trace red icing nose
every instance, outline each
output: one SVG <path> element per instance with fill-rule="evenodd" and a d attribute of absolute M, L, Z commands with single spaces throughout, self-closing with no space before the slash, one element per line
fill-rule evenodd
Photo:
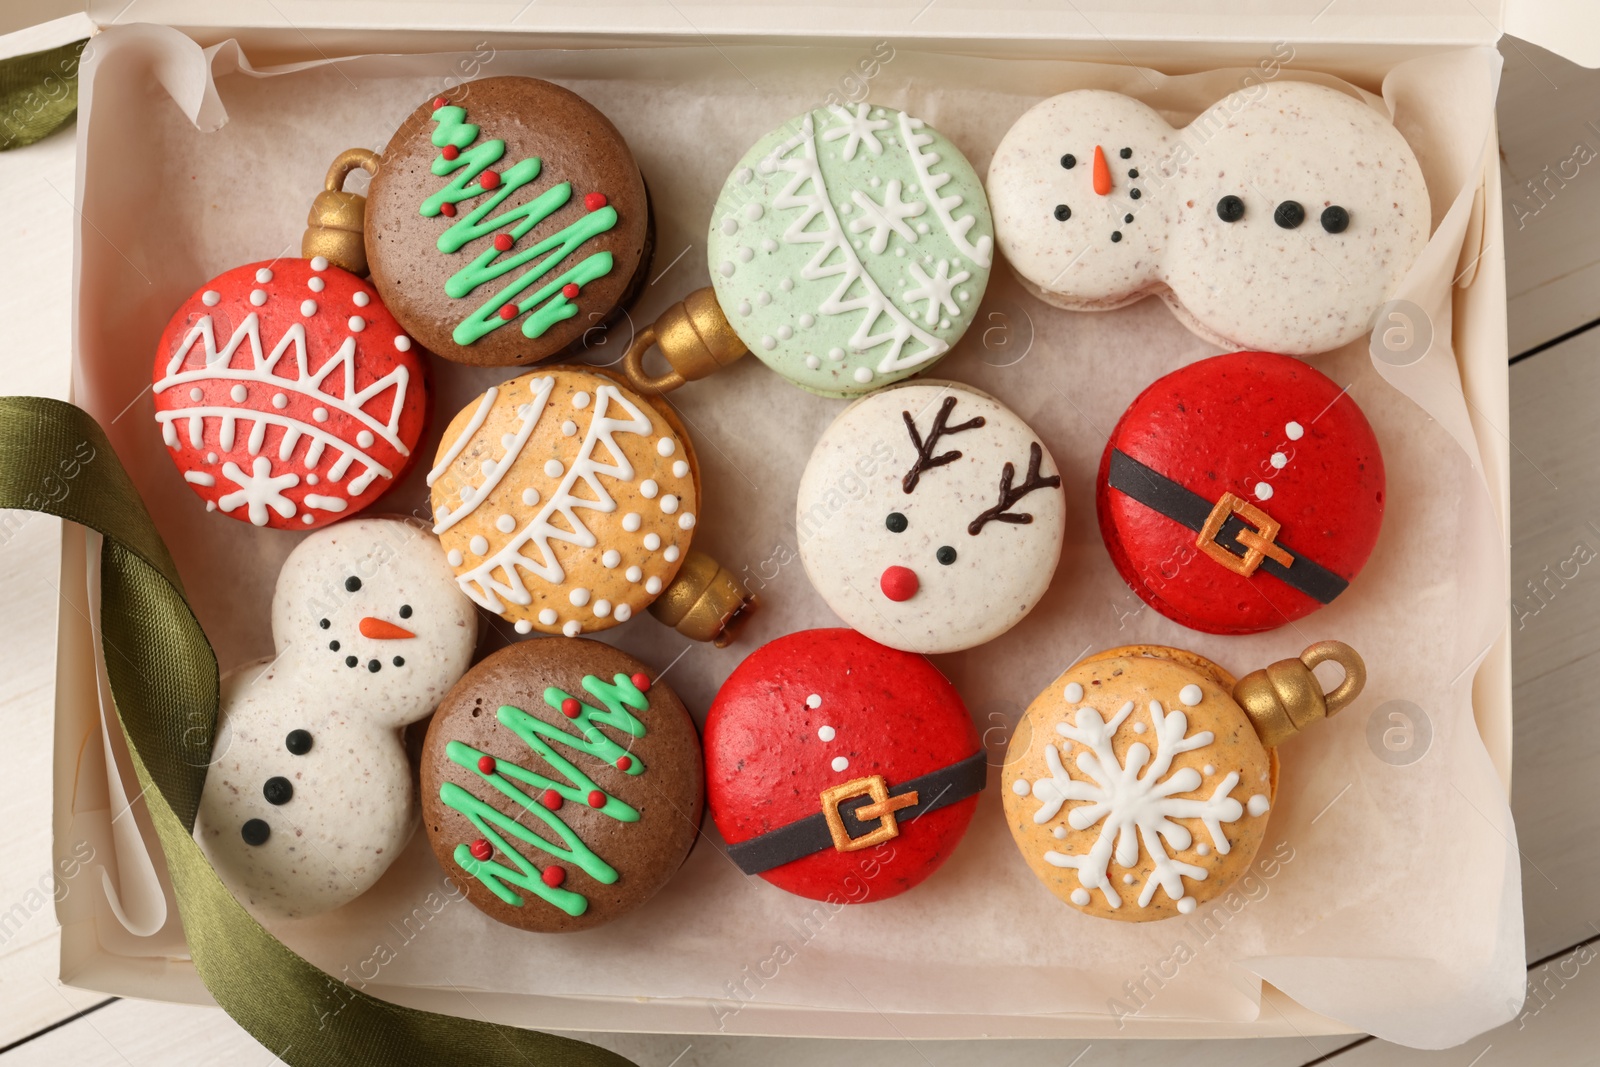
<path fill-rule="evenodd" d="M 407 639 L 415 637 L 414 633 L 388 621 L 372 617 L 365 617 L 360 620 L 358 628 L 362 636 L 375 639 Z"/>
<path fill-rule="evenodd" d="M 919 581 L 915 572 L 906 567 L 895 565 L 885 569 L 880 580 L 880 587 L 884 595 L 892 601 L 903 602 L 915 595 L 919 587 Z"/>

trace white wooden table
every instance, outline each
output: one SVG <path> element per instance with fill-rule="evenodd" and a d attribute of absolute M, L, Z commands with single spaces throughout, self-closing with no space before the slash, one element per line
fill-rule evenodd
<path fill-rule="evenodd" d="M 1557 184 L 1543 180 L 1583 143 L 1600 153 L 1600 72 L 1582 70 L 1530 45 L 1508 40 L 1500 109 L 1510 305 L 1513 584 L 1519 595 L 1514 647 L 1516 714 L 1513 800 L 1523 857 L 1530 996 L 1522 1018 L 1450 1052 L 1417 1053 L 1370 1039 L 1324 1038 L 1213 1042 L 1185 1051 L 1184 1064 L 1266 1067 L 1600 1063 L 1600 773 L 1600 726 L 1590 672 L 1600 670 L 1600 566 L 1580 566 L 1576 579 L 1548 579 L 1581 545 L 1600 558 L 1600 418 L 1600 328 L 1600 259 L 1600 162 Z M 50 907 L 31 908 L 28 891 L 50 872 L 50 757 L 58 523 L 34 517 L 0 548 L 0 713 L 6 726 L 0 796 L 0 914 L 15 917 L 0 924 L 0 1066 L 266 1064 L 275 1060 L 219 1010 L 107 998 L 63 988 L 54 980 L 58 937 Z M 11 205 L 0 258 L 0 392 L 66 396 L 74 146 L 67 132 L 24 150 L 0 155 L 0 203 Z M 1010 1067 L 1169 1064 L 1176 1050 L 1157 1042 L 824 1042 L 641 1035 L 595 1038 L 647 1067 L 765 1064 L 889 1067 L 1003 1062 Z"/>

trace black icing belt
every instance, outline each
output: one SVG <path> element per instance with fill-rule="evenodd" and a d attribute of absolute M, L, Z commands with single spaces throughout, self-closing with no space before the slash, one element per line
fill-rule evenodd
<path fill-rule="evenodd" d="M 745 874 L 755 875 L 833 847 L 834 843 L 824 813 L 819 812 L 728 847 L 728 854 Z M 893 816 L 901 826 L 927 812 L 934 811 L 976 794 L 984 788 L 987 771 L 986 753 L 981 750 L 960 761 L 890 788 L 891 797 L 913 791 L 918 795 L 917 803 L 894 811 Z M 879 827 L 879 821 L 863 822 L 855 817 L 856 809 L 871 802 L 871 796 L 861 795 L 840 801 L 838 809 L 849 837 L 853 839 L 866 835 Z"/>
<path fill-rule="evenodd" d="M 1198 533 L 1203 529 L 1213 509 L 1213 503 L 1120 451 L 1113 449 L 1109 469 L 1108 484 L 1136 501 Z M 1263 558 L 1259 568 L 1292 587 L 1324 604 L 1331 602 L 1347 588 L 1348 582 L 1338 575 L 1318 565 L 1280 540 L 1275 542 L 1293 557 L 1292 565 L 1287 567 L 1270 557 Z M 1249 548 L 1237 540 L 1237 534 L 1251 526 L 1234 513 L 1223 524 L 1215 539 L 1217 544 L 1241 558 Z"/>

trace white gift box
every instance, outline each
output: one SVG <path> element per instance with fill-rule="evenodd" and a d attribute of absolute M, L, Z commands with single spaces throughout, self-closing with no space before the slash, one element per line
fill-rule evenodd
<path fill-rule="evenodd" d="M 1293 856 L 1243 887 L 1215 943 L 1204 927 L 1091 923 L 1036 886 L 1002 828 L 993 783 L 950 866 L 907 897 L 809 920 L 810 903 L 728 872 L 713 835 L 661 897 L 608 929 L 559 939 L 511 932 L 467 907 L 416 907 L 443 878 L 420 833 L 378 888 L 333 916 L 274 926 L 276 934 L 334 975 L 393 1001 L 458 1014 L 465 988 L 475 1013 L 541 1029 L 864 1037 L 1238 1037 L 1367 1031 L 1420 1047 L 1455 1044 L 1514 1015 L 1524 988 L 1520 896 L 1508 796 L 1511 725 L 1505 514 L 1509 505 L 1504 263 L 1492 113 L 1501 29 L 1600 63 L 1600 34 L 1574 32 L 1595 14 L 1569 3 L 1506 2 L 1498 25 L 1466 0 L 1284 4 L 1224 2 L 1140 6 L 914 1 L 885 8 L 712 4 L 247 2 L 220 8 L 187 0 L 143 0 L 121 25 L 121 0 L 96 1 L 80 100 L 73 396 L 103 423 L 160 524 L 225 670 L 271 649 L 264 616 L 277 568 L 296 538 L 205 516 L 164 457 L 145 388 L 159 330 L 181 299 L 224 268 L 297 251 L 305 211 L 333 154 L 355 143 L 378 149 L 398 121 L 440 84 L 506 72 L 544 76 L 571 86 L 609 114 L 638 154 L 658 211 L 654 280 L 633 315 L 642 323 L 706 281 L 702 238 L 720 180 L 751 142 L 795 112 L 831 100 L 873 99 L 924 116 L 966 150 L 981 174 L 1004 129 L 1034 100 L 1079 85 L 1118 89 L 1185 118 L 1232 89 L 1280 76 L 1343 79 L 1391 110 L 1422 161 L 1434 200 L 1434 237 L 1369 356 L 1360 344 L 1310 362 L 1351 384 L 1385 444 L 1393 496 L 1377 555 L 1345 599 L 1283 633 L 1229 639 L 1191 633 L 1143 611 L 1106 560 L 1090 517 L 1072 530 L 1047 604 L 994 646 L 936 660 L 962 691 L 993 747 L 1035 692 L 1084 651 L 1126 643 L 1183 644 L 1240 673 L 1331 635 L 1365 648 L 1374 681 L 1356 709 L 1284 749 L 1284 790 L 1267 837 Z M 122 750 L 86 609 L 95 604 L 94 537 L 71 527 L 64 534 L 57 677 L 55 841 L 59 861 L 89 842 L 105 864 L 100 889 L 61 901 L 63 982 L 115 994 L 207 1003 L 186 951 L 155 841 Z M 734 647 L 690 650 L 669 680 L 698 715 L 739 657 L 779 632 L 836 623 L 782 549 L 800 465 L 840 402 L 805 396 L 748 360 L 675 396 L 694 425 L 711 498 L 697 542 L 747 577 L 766 604 Z M 936 373 L 976 384 L 1008 401 L 1048 439 L 1069 492 L 1086 493 L 1106 426 L 1145 382 L 1212 349 L 1186 333 L 1156 300 L 1095 317 L 1047 309 L 998 269 L 975 326 Z M 433 442 L 452 411 L 510 369 L 472 370 L 437 362 Z M 1428 740 L 1414 763 L 1391 753 L 1378 712 L 1399 700 L 1420 711 Z M 685 642 L 641 619 L 605 637 L 662 666 Z M 414 475 L 390 508 L 421 504 Z"/>

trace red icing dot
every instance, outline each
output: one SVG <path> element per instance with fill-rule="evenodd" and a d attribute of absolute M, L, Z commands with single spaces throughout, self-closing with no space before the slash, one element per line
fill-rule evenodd
<path fill-rule="evenodd" d="M 598 192 L 592 192 L 585 195 L 584 200 L 584 204 L 587 210 L 593 212 L 607 206 L 608 200 L 605 194 Z"/>
<path fill-rule="evenodd" d="M 517 307 L 513 304 L 508 304 L 501 307 L 498 314 L 501 319 L 508 321 L 516 317 L 517 313 Z"/>
<path fill-rule="evenodd" d="M 618 758 L 616 762 L 616 766 L 619 770 L 626 771 L 630 769 L 632 765 L 632 761 L 629 756 L 625 755 Z"/>
<path fill-rule="evenodd" d="M 566 717 L 576 719 L 580 713 L 580 704 L 576 699 L 569 697 L 563 700 L 561 706 L 561 711 Z"/>
<path fill-rule="evenodd" d="M 568 299 L 574 299 L 579 295 L 580 287 L 574 283 L 568 283 L 562 287 L 562 295 Z"/>
<path fill-rule="evenodd" d="M 541 879 L 548 887 L 556 888 L 562 885 L 566 879 L 564 869 L 556 866 L 552 866 L 544 869 L 541 874 Z"/>
<path fill-rule="evenodd" d="M 434 98 L 433 107 L 437 109 L 447 106 L 448 100 L 442 96 Z"/>
<path fill-rule="evenodd" d="M 908 568 L 895 565 L 885 569 L 880 579 L 880 589 L 888 599 L 897 602 L 903 602 L 915 595 L 919 587 L 919 581 L 915 572 Z"/>
<path fill-rule="evenodd" d="M 456 208 L 454 203 L 446 202 L 440 205 L 440 213 L 447 217 L 454 217 L 456 214 Z"/>
<path fill-rule="evenodd" d="M 562 798 L 556 790 L 552 789 L 546 789 L 540 796 L 540 803 L 549 810 L 554 811 L 559 810 L 563 803 Z"/>
<path fill-rule="evenodd" d="M 607 798 L 605 794 L 597 789 L 589 793 L 587 800 L 590 807 L 597 809 L 604 807 Z"/>
<path fill-rule="evenodd" d="M 510 235 L 502 233 L 496 235 L 493 242 L 496 249 L 503 252 L 511 249 L 513 245 L 513 240 Z"/>
<path fill-rule="evenodd" d="M 634 674 L 631 678 L 631 682 L 636 688 L 642 692 L 648 691 L 650 687 L 651 682 L 648 676 L 642 672 Z"/>
<path fill-rule="evenodd" d="M 493 854 L 493 847 L 485 840 L 480 838 L 474 841 L 470 844 L 469 849 L 473 857 L 480 861 L 487 861 Z"/>
<path fill-rule="evenodd" d="M 497 764 L 495 758 L 487 755 L 480 757 L 477 764 L 479 770 L 485 774 L 491 774 L 495 772 Z"/>
<path fill-rule="evenodd" d="M 483 190 L 492 190 L 498 187 L 501 183 L 501 178 L 497 172 L 490 170 L 486 170 L 479 175 L 478 183 Z"/>
<path fill-rule="evenodd" d="M 459 149 L 453 145 L 445 145 L 441 151 L 442 157 L 446 160 L 455 160 L 459 155 Z"/>

